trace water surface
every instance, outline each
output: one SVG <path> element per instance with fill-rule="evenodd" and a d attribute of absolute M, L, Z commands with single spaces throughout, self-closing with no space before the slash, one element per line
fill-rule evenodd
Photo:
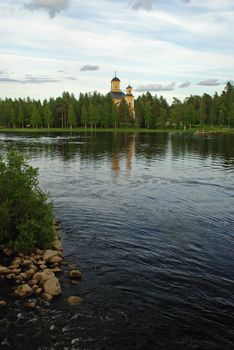
<path fill-rule="evenodd" d="M 77 263 L 83 273 L 84 278 L 78 286 L 70 286 L 67 278 L 63 278 L 64 294 L 49 307 L 35 312 L 21 310 L 19 303 L 3 311 L 3 318 L 10 320 L 2 341 L 3 348 L 52 349 L 129 349 L 202 349 L 222 350 L 234 348 L 234 280 L 233 276 L 234 264 L 233 245 L 234 231 L 234 135 L 221 135 L 209 138 L 183 134 L 146 134 L 79 133 L 38 135 L 30 134 L 0 134 L 0 152 L 4 153 L 13 146 L 29 155 L 30 164 L 40 168 L 40 184 L 45 190 L 49 190 L 54 203 L 56 217 L 61 220 L 61 232 L 65 255 L 70 262 Z M 80 306 L 71 308 L 65 303 L 66 295 L 80 295 L 84 299 Z"/>

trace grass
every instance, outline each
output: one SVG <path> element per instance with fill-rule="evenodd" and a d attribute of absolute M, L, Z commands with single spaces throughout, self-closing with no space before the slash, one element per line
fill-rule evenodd
<path fill-rule="evenodd" d="M 142 128 L 107 128 L 95 128 L 97 129 L 86 128 L 86 129 L 82 127 L 70 129 L 70 128 L 32 128 L 8 128 L 0 127 L 0 132 L 32 133 L 58 133 L 62 132 L 64 133 L 87 132 L 127 132 L 136 132 L 159 133 L 177 132 L 188 133 L 193 133 L 196 131 L 200 131 L 202 130 L 217 133 L 234 133 L 234 128 L 224 127 L 208 126 L 203 127 L 194 127 L 190 129 L 188 127 L 185 131 L 183 128 L 148 129 Z"/>

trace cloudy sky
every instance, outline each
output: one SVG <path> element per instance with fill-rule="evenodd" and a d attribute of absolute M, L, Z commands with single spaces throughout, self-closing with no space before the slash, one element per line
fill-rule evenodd
<path fill-rule="evenodd" d="M 213 93 L 222 91 L 226 82 L 234 80 L 234 46 L 233 42 L 234 24 L 234 0 L 61 0 L 0 0 L 0 98 L 11 97 L 23 97 L 44 98 L 52 96 L 58 96 L 64 91 L 74 92 L 77 97 L 81 92 L 98 90 L 102 93 L 108 93 L 115 70 L 122 83 L 122 90 L 130 83 L 134 88 L 136 96 L 148 90 L 154 94 L 163 95 L 170 101 L 174 96 L 182 99 L 191 94 Z"/>

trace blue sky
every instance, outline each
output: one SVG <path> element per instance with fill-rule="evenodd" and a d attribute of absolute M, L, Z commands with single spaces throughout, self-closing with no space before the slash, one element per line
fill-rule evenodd
<path fill-rule="evenodd" d="M 130 83 L 133 87 L 136 96 L 148 90 L 153 94 L 164 95 L 170 102 L 174 96 L 183 100 L 188 95 L 221 92 L 227 81 L 234 81 L 234 47 L 233 43 L 234 21 L 234 0 L 228 0 L 89 0 L 0 0 L 0 97 L 29 97 L 42 99 L 52 96 L 59 96 L 64 91 L 72 92 L 77 96 L 81 92 L 97 90 L 105 94 L 110 90 L 110 82 L 116 70 L 123 90 Z"/>

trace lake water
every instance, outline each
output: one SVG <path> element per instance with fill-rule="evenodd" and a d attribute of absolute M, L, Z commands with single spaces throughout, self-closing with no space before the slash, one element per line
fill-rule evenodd
<path fill-rule="evenodd" d="M 1 314 L 4 328 L 1 345 L 3 349 L 98 349 L 102 350 L 169 349 L 234 350 L 234 169 L 234 135 L 220 135 L 209 138 L 187 134 L 125 133 L 120 134 L 104 133 L 79 133 L 75 134 L 0 134 L 0 154 L 13 146 L 27 154 L 32 165 L 40 168 L 40 183 L 44 190 L 48 190 L 54 203 L 55 215 L 61 222 L 61 232 L 65 255 L 68 261 L 77 264 L 83 273 L 83 280 L 78 286 L 70 286 L 67 276 L 63 278 L 64 294 L 49 306 L 30 312 L 22 309 L 20 302 L 10 304 Z M 82 305 L 70 307 L 66 302 L 67 295 L 80 295 L 83 300 Z"/>

